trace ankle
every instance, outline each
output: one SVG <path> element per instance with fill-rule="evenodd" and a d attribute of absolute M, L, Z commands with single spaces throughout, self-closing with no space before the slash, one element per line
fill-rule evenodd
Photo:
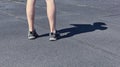
<path fill-rule="evenodd" d="M 34 29 L 29 29 L 29 32 L 33 32 L 37 30 Z"/>
<path fill-rule="evenodd" d="M 49 32 L 51 33 L 56 33 L 56 30 L 52 31 Z"/>

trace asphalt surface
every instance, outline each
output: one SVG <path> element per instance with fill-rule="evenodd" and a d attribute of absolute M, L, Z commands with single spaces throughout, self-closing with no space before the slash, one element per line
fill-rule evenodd
<path fill-rule="evenodd" d="M 36 7 L 36 11 L 35 26 L 36 30 L 40 36 L 40 37 L 34 40 L 28 40 L 27 37 L 28 28 L 27 23 L 25 9 L 26 0 L 0 0 L 0 67 L 120 67 L 120 0 L 60 0 L 56 0 L 57 10 L 57 28 L 61 35 L 60 38 L 56 41 L 52 42 L 47 39 L 49 39 L 48 32 L 49 34 L 49 29 L 48 22 L 46 14 L 46 5 L 44 0 L 37 0 Z"/>

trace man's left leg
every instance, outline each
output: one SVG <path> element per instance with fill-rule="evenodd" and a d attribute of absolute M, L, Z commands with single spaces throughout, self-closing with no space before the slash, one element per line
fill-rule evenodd
<path fill-rule="evenodd" d="M 56 40 L 57 38 L 56 25 L 56 9 L 55 0 L 46 0 L 47 10 L 47 14 L 50 28 L 50 39 L 48 40 Z"/>
<path fill-rule="evenodd" d="M 55 0 L 46 0 L 47 10 L 47 14 L 50 27 L 50 32 L 55 32 L 56 30 L 55 31 L 56 26 L 55 28 L 56 23 L 55 25 L 56 21 L 56 11 Z"/>

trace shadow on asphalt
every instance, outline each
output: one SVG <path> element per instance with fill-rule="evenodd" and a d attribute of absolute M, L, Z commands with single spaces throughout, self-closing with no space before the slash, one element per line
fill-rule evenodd
<path fill-rule="evenodd" d="M 61 39 L 71 37 L 75 35 L 83 33 L 92 32 L 96 30 L 106 30 L 108 28 L 104 22 L 96 22 L 92 24 L 69 24 L 73 26 L 69 28 L 65 28 L 57 31 L 61 34 L 60 35 L 58 39 Z M 45 34 L 39 35 L 39 37 L 49 36 L 49 33 L 47 33 Z"/>

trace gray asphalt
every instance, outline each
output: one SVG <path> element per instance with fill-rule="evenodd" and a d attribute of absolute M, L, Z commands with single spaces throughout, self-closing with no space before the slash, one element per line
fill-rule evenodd
<path fill-rule="evenodd" d="M 61 35 L 59 39 L 56 41 L 52 42 L 47 39 L 49 39 L 48 32 L 49 34 L 49 29 L 48 22 L 46 14 L 46 5 L 44 0 L 37 0 L 36 7 L 36 13 L 35 24 L 36 30 L 40 36 L 40 37 L 34 40 L 28 40 L 27 37 L 28 28 L 27 23 L 25 9 L 26 0 L 0 0 L 0 67 L 120 67 L 120 15 L 120 0 L 60 0 L 56 0 L 57 10 L 57 28 Z"/>

